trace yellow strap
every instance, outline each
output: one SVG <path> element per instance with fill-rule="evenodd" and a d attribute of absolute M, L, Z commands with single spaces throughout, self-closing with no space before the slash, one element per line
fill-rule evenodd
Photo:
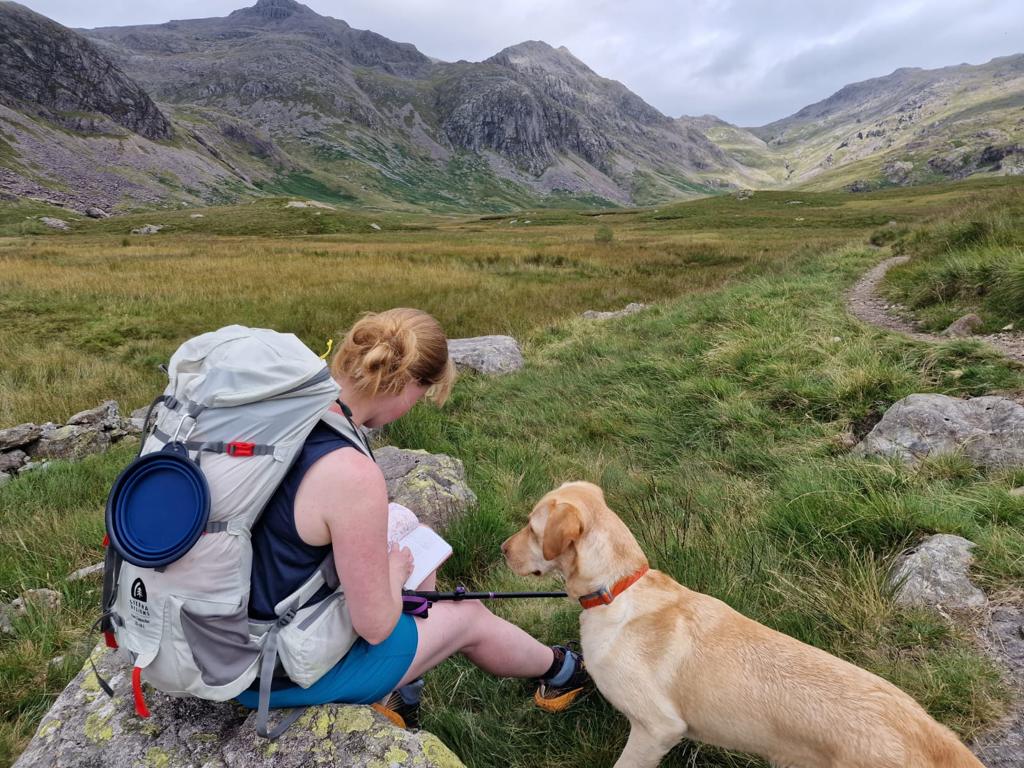
<path fill-rule="evenodd" d="M 327 348 L 325 352 L 321 356 L 320 354 L 320 359 L 324 360 L 330 355 L 333 348 L 334 341 L 332 337 L 327 340 Z"/>

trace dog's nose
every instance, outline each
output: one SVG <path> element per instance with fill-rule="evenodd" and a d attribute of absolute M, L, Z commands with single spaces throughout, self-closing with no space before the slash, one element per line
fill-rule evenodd
<path fill-rule="evenodd" d="M 510 538 L 505 540 L 501 545 L 501 550 L 503 554 L 503 555 L 507 555 L 507 551 L 509 544 Z"/>

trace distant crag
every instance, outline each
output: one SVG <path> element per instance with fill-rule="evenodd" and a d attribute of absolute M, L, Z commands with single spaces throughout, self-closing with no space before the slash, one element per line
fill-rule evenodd
<path fill-rule="evenodd" d="M 143 89 L 128 77 L 89 41 L 56 23 L 14 2 L 0 2 L 0 102 L 15 109 L 32 113 L 73 130 L 109 133 L 111 123 L 151 139 L 169 139 L 173 133 L 171 124 Z"/>

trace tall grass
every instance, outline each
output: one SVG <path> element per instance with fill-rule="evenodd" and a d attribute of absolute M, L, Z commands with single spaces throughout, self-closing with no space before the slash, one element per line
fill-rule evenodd
<path fill-rule="evenodd" d="M 453 335 L 510 331 L 523 340 L 528 367 L 500 379 L 464 375 L 443 410 L 420 406 L 385 432 L 387 441 L 461 457 L 481 503 L 445 532 L 456 551 L 442 571 L 442 583 L 499 589 L 540 585 L 509 574 L 497 549 L 542 494 L 566 479 L 599 482 L 657 568 L 767 624 L 876 672 L 904 688 L 940 719 L 968 737 L 999 717 L 1008 699 L 996 670 L 975 648 L 969 633 L 930 613 L 896 606 L 886 580 L 889 567 L 904 545 L 931 531 L 960 533 L 978 542 L 975 577 L 988 589 L 1002 589 L 1024 579 L 1024 501 L 1006 491 L 1024 481 L 1024 472 L 983 472 L 952 458 L 914 468 L 850 458 L 836 439 L 849 429 L 862 434 L 892 402 L 916 390 L 975 395 L 1021 385 L 1021 375 L 998 357 L 963 342 L 930 348 L 855 322 L 843 309 L 843 290 L 880 255 L 860 245 L 882 221 L 945 216 L 970 196 L 997 202 L 1006 190 L 977 186 L 805 200 L 796 223 L 783 195 L 706 201 L 649 212 L 616 214 L 615 247 L 595 246 L 591 219 L 553 211 L 537 230 L 514 229 L 506 219 L 443 224 L 437 231 L 373 237 L 155 239 L 121 248 L 117 234 L 0 241 L 4 281 L 0 309 L 7 329 L 0 348 L 2 410 L 6 420 L 55 418 L 113 395 L 134 406 L 160 385 L 153 369 L 184 335 L 229 321 L 255 322 L 292 330 L 316 346 L 362 310 L 407 303 L 435 311 Z M 132 449 L 128 447 L 19 479 L 0 488 L 0 599 L 8 600 L 27 588 L 51 586 L 65 596 L 60 612 L 18 619 L 13 635 L 0 638 L 0 765 L 14 759 L 50 702 L 82 662 L 84 632 L 95 612 L 97 582 L 66 584 L 64 574 L 99 559 L 104 494 Z M 428 675 L 425 722 L 471 766 L 610 766 L 625 742 L 627 723 L 596 694 L 558 717 L 535 709 L 527 682 L 489 678 L 456 658 Z M 566 601 L 522 601 L 495 608 L 549 643 L 577 637 L 579 609 Z M 759 760 L 685 743 L 664 760 L 665 766 L 761 766 Z M 659 301 L 653 310 L 612 322 L 585 322 L 575 315 L 581 308 L 617 308 L 629 300 Z"/>

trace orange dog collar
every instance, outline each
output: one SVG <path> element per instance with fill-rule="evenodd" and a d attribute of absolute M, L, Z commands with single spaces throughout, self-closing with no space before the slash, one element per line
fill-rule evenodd
<path fill-rule="evenodd" d="M 649 570 L 649 566 L 645 565 L 641 569 L 629 576 L 615 583 L 609 591 L 605 586 L 595 592 L 584 595 L 578 599 L 583 609 L 587 609 L 610 604 L 616 597 L 641 578 Z"/>

